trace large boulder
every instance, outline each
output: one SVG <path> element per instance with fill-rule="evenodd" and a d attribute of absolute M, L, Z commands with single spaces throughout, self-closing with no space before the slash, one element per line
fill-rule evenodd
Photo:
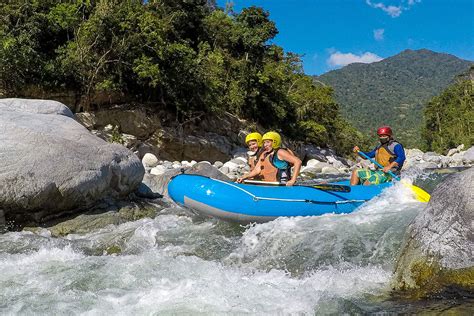
<path fill-rule="evenodd" d="M 0 99 L 0 206 L 7 220 L 25 224 L 30 223 L 39 223 L 71 211 L 83 209 L 92 206 L 97 200 L 126 196 L 137 188 L 144 176 L 144 169 L 139 159 L 131 152 L 121 145 L 108 143 L 92 134 L 74 119 L 73 113 L 64 105 L 56 101 L 17 99 Z"/>
<path fill-rule="evenodd" d="M 402 250 L 395 269 L 394 289 L 413 297 L 419 298 L 440 292 L 446 289 L 458 289 L 470 291 L 474 291 L 474 235 L 473 231 L 474 209 L 474 167 L 447 178 L 436 188 L 428 205 L 415 219 L 413 223 L 408 228 Z"/>

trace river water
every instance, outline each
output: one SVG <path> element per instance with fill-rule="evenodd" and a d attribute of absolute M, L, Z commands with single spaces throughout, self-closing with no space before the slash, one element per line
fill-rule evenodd
<path fill-rule="evenodd" d="M 30 232 L 12 232 L 0 235 L 0 314 L 88 315 L 247 314 L 267 315 L 284 314 L 324 315 L 417 313 L 428 310 L 439 311 L 453 306 L 463 313 L 473 306 L 470 302 L 447 299 L 419 302 L 394 301 L 389 295 L 392 270 L 407 226 L 425 205 L 414 200 L 407 188 L 397 184 L 351 214 L 314 217 L 280 218 L 268 223 L 243 226 L 200 217 L 171 203 L 153 219 L 145 219 L 116 226 L 112 225 L 85 235 L 71 235 L 61 238 L 52 238 L 46 229 L 34 234 Z M 111 249 L 121 249 L 115 254 L 109 254 Z"/>

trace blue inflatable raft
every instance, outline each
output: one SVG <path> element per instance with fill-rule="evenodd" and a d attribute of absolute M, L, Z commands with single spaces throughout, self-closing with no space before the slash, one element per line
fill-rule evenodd
<path fill-rule="evenodd" d="M 257 222 L 266 222 L 282 216 L 312 216 L 330 213 L 351 213 L 359 206 L 379 194 L 385 188 L 392 185 L 392 183 L 385 183 L 380 185 L 362 186 L 351 186 L 348 193 L 335 190 L 319 189 L 309 186 L 292 186 L 294 187 L 262 185 L 241 184 L 219 180 L 198 175 L 180 174 L 171 179 L 168 185 L 169 196 L 177 203 L 193 210 L 200 214 L 234 222 L 244 223 Z M 341 182 L 337 184 L 349 184 Z"/>

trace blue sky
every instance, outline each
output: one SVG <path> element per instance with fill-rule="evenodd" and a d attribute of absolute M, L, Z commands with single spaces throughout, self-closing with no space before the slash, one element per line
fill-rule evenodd
<path fill-rule="evenodd" d="M 242 8 L 254 5 L 261 7 L 270 12 L 270 19 L 274 21 L 279 31 L 273 42 L 288 51 L 303 55 L 304 70 L 308 74 L 321 74 L 333 69 L 339 68 L 351 62 L 374 62 L 394 55 L 406 49 L 418 49 L 425 48 L 438 52 L 449 53 L 466 60 L 474 60 L 474 0 L 285 0 L 217 0 L 218 5 L 223 8 L 228 1 L 233 3 L 234 11 L 240 12 Z"/>

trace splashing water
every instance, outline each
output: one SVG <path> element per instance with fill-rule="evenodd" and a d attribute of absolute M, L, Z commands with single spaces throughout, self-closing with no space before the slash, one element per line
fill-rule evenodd
<path fill-rule="evenodd" d="M 415 201 L 408 189 L 401 185 L 395 185 L 351 214 L 310 217 L 280 218 L 268 223 L 243 226 L 194 216 L 175 206 L 161 211 L 157 217 L 108 227 L 85 235 L 69 235 L 63 238 L 52 238 L 46 230 L 38 234 L 26 232 L 14 232 L 0 235 L 0 263 L 2 270 L 0 277 L 0 314 L 78 314 L 93 315 L 116 314 L 196 314 L 247 313 L 265 315 L 301 313 L 305 314 L 362 313 L 375 310 L 389 290 L 391 274 L 406 227 L 425 205 Z M 108 255 L 110 249 L 115 249 L 116 254 Z"/>

